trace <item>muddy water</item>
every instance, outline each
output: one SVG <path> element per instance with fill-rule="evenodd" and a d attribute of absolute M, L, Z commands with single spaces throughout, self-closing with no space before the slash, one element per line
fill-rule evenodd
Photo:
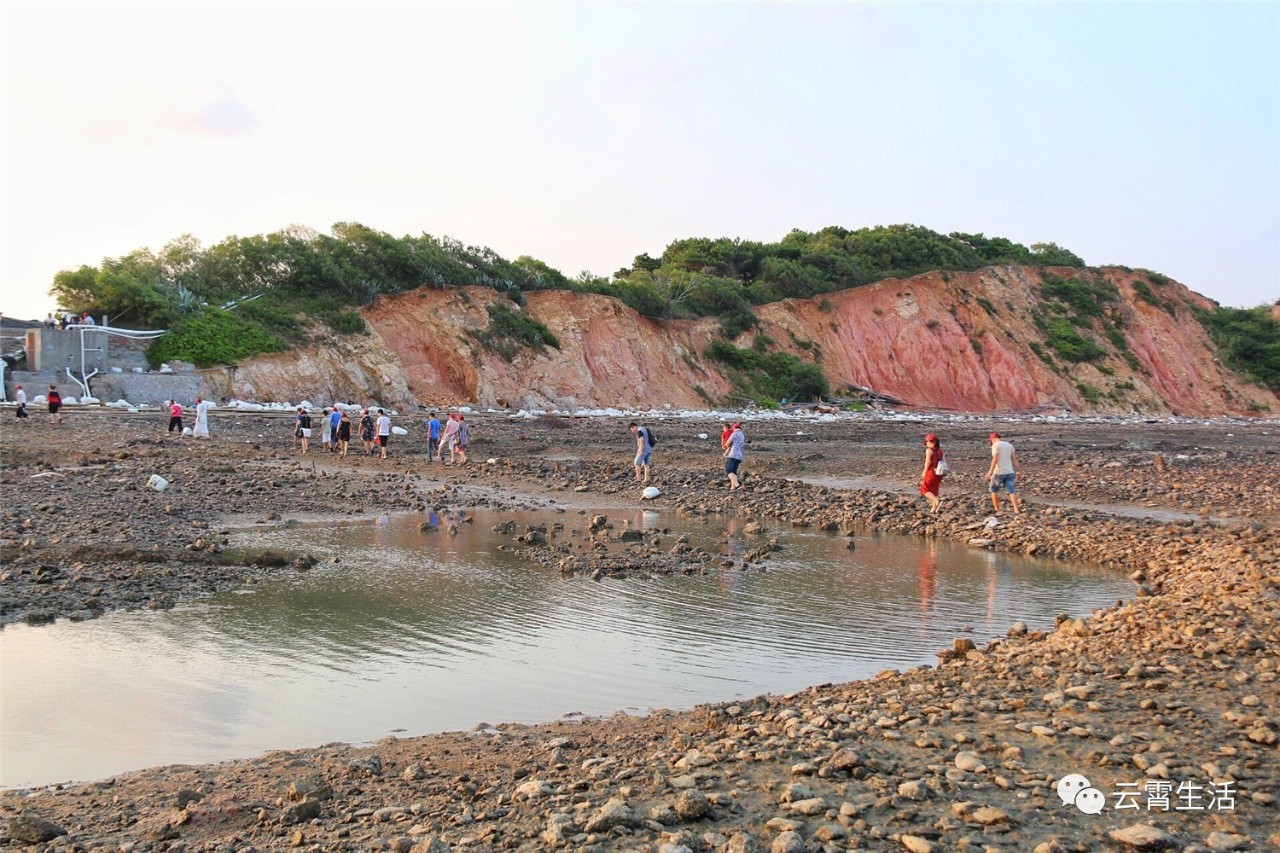
<path fill-rule="evenodd" d="M 517 515 L 477 511 L 435 520 L 438 532 L 420 533 L 422 517 L 238 532 L 232 544 L 305 550 L 323 561 L 309 572 L 282 571 L 279 579 L 167 611 L 112 614 L 90 622 L 7 627 L 0 635 L 3 664 L 0 784 L 9 787 L 99 778 L 130 769 L 169 763 L 202 763 L 333 741 L 363 742 L 391 734 L 467 729 L 481 723 L 545 721 L 565 715 L 628 712 L 795 690 L 811 684 L 867 677 L 885 668 L 937 662 L 933 653 L 961 635 L 982 643 L 1018 620 L 1047 627 L 1058 613 L 1083 614 L 1133 593 L 1130 583 L 1099 570 L 1001 555 L 912 538 L 860 537 L 850 552 L 843 537 L 807 531 L 776 530 L 784 547 L 757 569 L 717 569 L 705 576 L 596 581 L 563 577 L 502 550 L 512 539 L 490 529 L 503 519 L 563 526 L 552 541 L 570 541 L 588 524 L 586 515 L 552 513 Z M 670 530 L 668 546 L 684 531 L 698 545 L 734 556 L 755 546 L 737 518 L 688 523 L 669 513 L 611 512 L 613 523 Z"/>

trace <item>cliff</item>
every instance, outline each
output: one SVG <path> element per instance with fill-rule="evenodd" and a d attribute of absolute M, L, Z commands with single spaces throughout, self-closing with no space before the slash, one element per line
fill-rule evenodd
<path fill-rule="evenodd" d="M 1109 411 L 1212 415 L 1280 410 L 1278 397 L 1225 369 L 1191 307 L 1212 308 L 1212 303 L 1177 283 L 1118 268 L 1042 270 L 1015 266 L 964 272 L 933 272 L 801 300 L 788 300 L 755 309 L 761 324 L 736 344 L 748 348 L 756 334 L 772 340 L 771 346 L 819 363 L 836 397 L 857 385 L 904 400 L 911 407 L 986 412 L 1060 406 L 1076 412 Z M 702 353 L 719 334 L 717 320 L 649 320 L 611 297 L 562 291 L 528 292 L 525 311 L 555 334 L 559 348 L 496 347 L 485 340 L 490 303 L 514 307 L 505 296 L 487 288 L 425 288 L 378 300 L 361 310 L 371 332 L 328 340 L 322 345 L 253 358 L 234 370 L 231 391 L 244 399 L 376 400 L 400 408 L 469 404 L 517 408 L 648 407 L 704 408 L 733 396 L 733 374 Z M 1046 283 L 1067 281 L 1097 297 L 1097 316 L 1073 317 L 1070 329 L 1097 354 L 1088 361 L 1073 362 L 1057 350 L 1051 326 L 1076 309 L 1046 294 Z"/>

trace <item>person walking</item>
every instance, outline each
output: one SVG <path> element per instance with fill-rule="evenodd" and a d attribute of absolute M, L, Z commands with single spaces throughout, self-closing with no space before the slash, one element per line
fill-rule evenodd
<path fill-rule="evenodd" d="M 55 385 L 50 385 L 46 397 L 49 420 L 49 424 L 63 424 L 63 416 L 59 413 L 62 406 L 62 398 Z"/>
<path fill-rule="evenodd" d="M 436 413 L 432 412 L 427 425 L 428 435 L 428 461 L 432 461 L 437 457 L 438 451 L 438 446 L 441 434 L 441 423 Z"/>
<path fill-rule="evenodd" d="M 458 428 L 456 444 L 458 454 L 461 459 L 460 464 L 464 465 L 468 464 L 467 450 L 469 446 L 469 425 L 465 420 L 465 416 L 460 413 L 457 415 Z"/>
<path fill-rule="evenodd" d="M 367 455 L 372 455 L 374 451 L 375 429 L 375 423 L 374 418 L 370 413 L 368 408 L 362 409 L 362 415 L 359 426 L 360 430 L 360 435 Z"/>
<path fill-rule="evenodd" d="M 330 425 L 329 423 L 332 442 L 331 451 L 338 452 L 338 428 L 343 414 L 344 413 L 335 406 L 329 415 Z"/>
<path fill-rule="evenodd" d="M 649 428 L 640 426 L 635 422 L 631 422 L 627 429 L 636 436 L 636 453 L 633 464 L 635 471 L 635 481 L 645 483 L 649 481 L 651 469 L 651 457 L 653 445 Z"/>
<path fill-rule="evenodd" d="M 169 415 L 168 432 L 171 436 L 176 429 L 178 437 L 182 437 L 183 428 L 183 410 L 181 404 L 174 400 L 169 400 Z"/>
<path fill-rule="evenodd" d="M 345 410 L 341 412 L 336 434 L 340 457 L 346 457 L 350 441 L 352 425 L 347 412 Z"/>
<path fill-rule="evenodd" d="M 944 453 L 935 434 L 930 433 L 924 437 L 925 453 L 924 465 L 919 492 L 929 500 L 931 507 L 931 512 L 937 513 L 941 504 L 939 491 L 942 479 L 947 472 Z"/>
<path fill-rule="evenodd" d="M 301 441 L 301 453 L 305 455 L 308 451 L 312 428 L 312 421 L 308 411 L 302 407 L 298 407 L 295 419 L 295 437 Z"/>
<path fill-rule="evenodd" d="M 331 450 L 332 438 L 332 423 L 330 419 L 330 409 L 326 407 L 323 411 L 321 420 L 322 438 L 322 451 L 326 452 Z"/>
<path fill-rule="evenodd" d="M 386 415 L 383 409 L 378 408 L 378 417 L 376 421 L 377 437 L 378 444 L 380 448 L 380 458 L 387 459 L 387 450 L 391 434 L 391 422 L 390 417 Z"/>
<path fill-rule="evenodd" d="M 456 444 L 458 432 L 460 427 L 456 414 L 450 412 L 444 426 L 438 450 L 438 461 L 443 464 L 445 449 L 449 451 L 449 463 L 453 465 L 456 455 Z"/>
<path fill-rule="evenodd" d="M 741 487 L 738 471 L 744 457 L 745 436 L 740 423 L 734 423 L 731 427 L 730 435 L 725 444 L 724 456 L 725 460 L 725 471 L 729 480 L 729 490 L 735 490 Z"/>
<path fill-rule="evenodd" d="M 26 394 L 21 383 L 15 386 L 15 399 L 17 406 L 15 415 L 17 419 L 27 419 L 29 415 L 26 408 Z"/>
<path fill-rule="evenodd" d="M 1007 492 L 1015 514 L 1021 513 L 1020 498 L 1017 492 L 1017 477 L 1020 472 L 1020 465 L 1015 449 L 1011 443 L 1002 439 L 999 433 L 991 432 L 989 436 L 992 448 L 991 462 L 987 474 L 992 502 L 995 513 L 999 514 L 1000 506 L 999 492 L 1003 488 Z"/>
<path fill-rule="evenodd" d="M 193 428 L 193 437 L 206 439 L 210 438 L 208 416 L 208 412 L 212 405 L 211 401 L 205 401 L 201 397 L 197 397 L 195 403 L 195 424 Z"/>

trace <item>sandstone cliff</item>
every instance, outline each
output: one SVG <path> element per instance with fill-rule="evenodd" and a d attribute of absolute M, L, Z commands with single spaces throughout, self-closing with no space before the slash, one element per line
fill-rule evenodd
<path fill-rule="evenodd" d="M 1212 304 L 1176 282 L 1163 282 L 1155 293 L 1145 276 L 1122 269 L 1052 271 L 1063 277 L 1081 276 L 1113 293 L 1105 319 L 1078 331 L 1107 353 L 1092 363 L 1072 363 L 1056 356 L 1046 341 L 1043 322 L 1056 307 L 1044 296 L 1041 270 L 1025 267 L 994 267 L 972 272 L 935 272 L 801 300 L 789 300 L 757 308 L 760 326 L 737 344 L 746 347 L 757 332 L 801 358 L 817 360 L 838 397 L 857 385 L 899 398 L 912 407 L 981 412 L 1025 410 L 1046 405 L 1074 410 L 1214 415 L 1280 409 L 1280 398 L 1225 369 L 1190 306 Z M 371 333 L 337 338 L 322 345 L 250 359 L 235 369 L 231 391 L 242 398 L 268 400 L 376 400 L 398 408 L 467 404 L 518 408 L 651 407 L 701 408 L 732 401 L 734 377 L 702 353 L 719 332 L 715 319 L 663 321 L 644 318 L 612 297 L 557 291 L 528 293 L 526 310 L 558 337 L 559 348 L 517 348 L 509 361 L 477 334 L 488 326 L 490 303 L 512 304 L 503 295 L 484 287 L 419 290 L 378 300 L 362 310 Z"/>

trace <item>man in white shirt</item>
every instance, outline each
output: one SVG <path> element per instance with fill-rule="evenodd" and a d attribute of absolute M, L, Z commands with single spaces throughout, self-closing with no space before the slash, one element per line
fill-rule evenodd
<path fill-rule="evenodd" d="M 1007 491 L 1015 514 L 1020 513 L 1020 499 L 1016 490 L 1016 481 L 1021 468 L 1015 450 L 1010 442 L 1002 440 L 999 433 L 993 431 L 989 436 L 992 446 L 992 457 L 987 476 L 994 511 L 998 514 L 1000 507 L 999 492 L 1002 487 Z"/>
<path fill-rule="evenodd" d="M 17 419 L 25 419 L 29 417 L 26 408 L 26 394 L 21 384 L 18 384 L 15 389 L 15 402 L 17 403 L 16 416 Z"/>
<path fill-rule="evenodd" d="M 379 415 L 376 420 L 377 440 L 380 450 L 380 458 L 387 459 L 387 449 L 391 433 L 391 421 L 390 417 L 386 415 L 383 409 L 378 410 Z"/>

